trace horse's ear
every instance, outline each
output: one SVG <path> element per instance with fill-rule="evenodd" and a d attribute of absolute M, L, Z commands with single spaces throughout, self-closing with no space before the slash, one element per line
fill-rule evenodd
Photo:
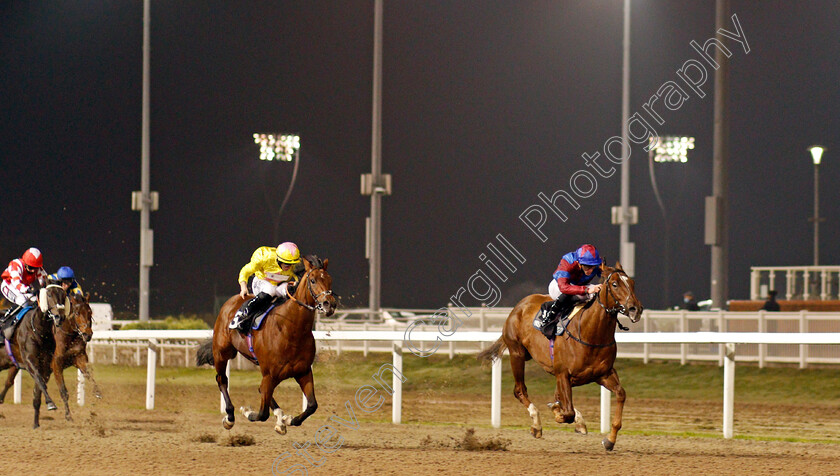
<path fill-rule="evenodd" d="M 308 259 L 305 258 L 301 261 L 303 261 L 305 267 L 305 271 L 307 272 L 311 270 L 312 266 L 312 265 Z"/>
<path fill-rule="evenodd" d="M 615 267 L 617 270 L 624 271 L 619 261 L 616 261 Z"/>
<path fill-rule="evenodd" d="M 323 264 L 322 268 L 325 270 L 327 269 L 328 265 L 328 258 L 327 258 L 323 260 Z"/>
<path fill-rule="evenodd" d="M 90 298 L 90 294 L 88 291 L 86 294 L 85 292 L 84 298 L 85 302 L 89 302 Z"/>

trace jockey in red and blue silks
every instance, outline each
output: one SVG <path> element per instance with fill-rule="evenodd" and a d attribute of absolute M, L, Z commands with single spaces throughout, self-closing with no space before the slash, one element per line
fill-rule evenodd
<path fill-rule="evenodd" d="M 549 294 L 554 301 L 549 301 L 542 306 L 542 312 L 538 314 L 534 322 L 536 328 L 542 331 L 558 317 L 563 315 L 577 303 L 585 300 L 587 295 L 594 294 L 600 291 L 602 285 L 590 283 L 596 278 L 600 277 L 602 260 L 596 248 L 590 244 L 584 244 L 574 251 L 564 255 L 559 264 L 548 287 Z"/>
<path fill-rule="evenodd" d="M 593 279 L 601 275 L 600 265 L 602 261 L 596 248 L 589 244 L 584 244 L 575 251 L 564 254 L 553 275 L 553 279 L 548 288 L 550 296 L 554 299 L 558 299 L 562 295 L 578 295 L 589 294 L 593 292 L 588 290 L 589 284 Z"/>

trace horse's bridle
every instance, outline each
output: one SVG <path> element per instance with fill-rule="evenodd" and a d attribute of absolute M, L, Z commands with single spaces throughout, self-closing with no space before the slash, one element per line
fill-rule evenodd
<path fill-rule="evenodd" d="M 60 329 L 61 319 L 61 315 L 56 316 L 52 311 L 52 309 L 47 305 L 47 310 L 43 313 L 52 320 L 55 327 Z M 61 310 L 66 308 L 66 304 L 67 300 L 65 300 L 65 303 L 61 304 L 56 303 L 56 309 L 60 312 Z M 55 287 L 56 288 L 60 288 L 63 290 L 62 286 L 55 284 L 50 284 L 46 286 L 46 290 L 47 289 Z"/>
<path fill-rule="evenodd" d="M 622 325 L 618 319 L 618 314 L 621 313 L 626 315 L 627 311 L 626 303 L 628 305 L 631 294 L 633 293 L 629 293 L 624 303 L 619 303 L 615 296 L 611 291 L 610 286 L 608 285 L 613 274 L 620 273 L 626 275 L 623 271 L 615 270 L 608 275 L 604 282 L 606 289 L 607 297 L 613 300 L 614 305 L 608 309 L 601 301 L 600 298 L 600 293 L 595 297 L 598 303 L 604 310 L 607 314 L 614 317 L 618 326 L 621 330 L 628 331 L 628 327 Z"/>
<path fill-rule="evenodd" d="M 596 300 L 603 309 L 607 315 L 613 317 L 616 321 L 618 327 L 622 330 L 629 331 L 629 328 L 621 324 L 618 318 L 618 313 L 626 313 L 626 305 L 629 301 L 629 294 L 624 304 L 618 303 L 618 301 L 612 293 L 609 286 L 606 286 L 609 282 L 612 275 L 622 271 L 616 270 L 609 274 L 603 282 L 608 298 L 611 298 L 616 305 L 608 308 L 600 301 L 600 291 L 596 296 Z M 563 324 L 561 319 L 560 325 L 567 333 L 569 337 L 581 344 L 590 347 L 599 348 L 610 347 L 616 344 L 615 340 L 607 344 L 594 344 L 583 341 L 582 339 L 573 335 L 566 325 Z M 581 319 L 578 319 L 578 335 L 581 335 L 580 323 Z"/>
<path fill-rule="evenodd" d="M 331 290 L 326 290 L 316 295 L 312 289 L 312 285 L 309 281 L 308 278 L 312 271 L 319 268 L 312 268 L 304 274 L 301 280 L 305 282 L 310 294 L 316 304 L 315 306 L 310 305 L 297 299 L 292 294 L 288 294 L 290 299 L 301 306 L 311 311 L 317 310 L 326 314 L 326 311 L 323 306 L 323 303 L 317 299 L 323 296 L 328 296 L 333 294 Z"/>
<path fill-rule="evenodd" d="M 66 335 L 71 336 L 75 336 L 77 335 L 85 339 L 85 334 L 81 327 L 75 319 L 70 319 L 70 316 L 68 316 L 68 320 L 70 320 L 75 328 L 74 331 L 69 332 L 64 330 L 60 326 L 56 328 Z M 77 310 L 72 313 L 77 316 L 79 315 L 79 311 Z M 92 327 L 89 324 L 88 327 Z"/>

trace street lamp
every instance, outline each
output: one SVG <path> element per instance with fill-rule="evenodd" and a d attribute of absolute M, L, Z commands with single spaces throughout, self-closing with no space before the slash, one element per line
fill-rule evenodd
<path fill-rule="evenodd" d="M 267 134 L 255 133 L 253 136 L 254 142 L 260 146 L 260 160 L 265 161 L 273 161 L 277 160 L 285 162 L 290 162 L 294 160 L 294 165 L 290 185 L 276 215 L 273 218 L 273 238 L 275 242 L 279 242 L 279 234 L 280 218 L 291 194 L 295 183 L 300 161 L 299 157 L 300 139 L 299 135 L 287 134 Z M 269 206 L 274 202 L 268 190 L 265 190 L 265 196 Z"/>
<path fill-rule="evenodd" d="M 825 219 L 819 217 L 819 195 L 818 191 L 819 181 L 819 166 L 821 162 L 821 158 L 826 149 L 823 147 L 818 145 L 814 145 L 808 148 L 808 149 L 811 154 L 814 166 L 814 215 L 812 219 L 814 226 L 814 266 L 818 266 L 819 262 L 819 222 Z"/>
<path fill-rule="evenodd" d="M 649 137 L 649 172 L 652 187 L 665 222 L 663 271 L 663 293 L 665 297 L 665 307 L 670 299 L 670 232 L 671 227 L 669 217 L 658 187 L 654 170 L 654 163 L 669 164 L 683 164 L 687 162 L 688 156 L 688 151 L 694 149 L 695 138 L 686 136 L 665 136 L 661 137 Z"/>

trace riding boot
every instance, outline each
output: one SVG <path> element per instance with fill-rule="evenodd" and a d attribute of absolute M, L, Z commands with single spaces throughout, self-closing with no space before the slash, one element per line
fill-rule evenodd
<path fill-rule="evenodd" d="M 579 301 L 576 296 L 561 294 L 559 298 L 553 301 L 548 301 L 542 304 L 540 311 L 534 321 L 534 327 L 545 335 L 552 340 L 556 330 L 556 325 L 558 318 L 563 316 L 576 305 Z"/>
<path fill-rule="evenodd" d="M 232 329 L 237 329 L 244 333 L 247 333 L 251 325 L 253 318 L 265 309 L 272 299 L 272 295 L 261 292 L 253 298 L 245 302 L 237 312 L 229 326 Z"/>
<path fill-rule="evenodd" d="M 11 308 L 6 310 L 0 318 L 0 332 L 2 332 L 5 339 L 10 340 L 14 331 L 15 324 L 14 313 L 19 307 L 17 308 Z"/>

